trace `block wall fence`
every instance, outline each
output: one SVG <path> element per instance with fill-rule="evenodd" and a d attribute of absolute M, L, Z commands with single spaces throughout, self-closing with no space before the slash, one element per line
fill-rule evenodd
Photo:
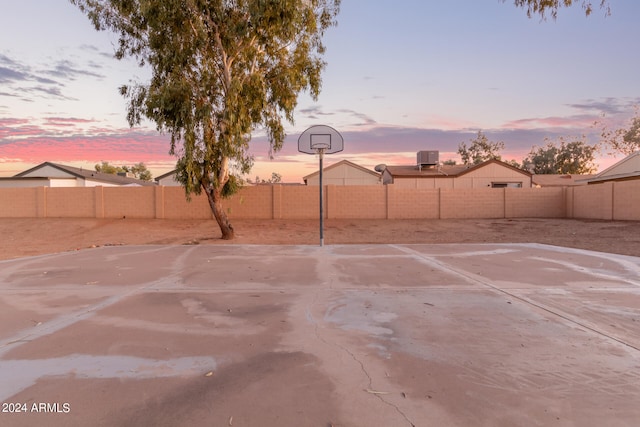
<path fill-rule="evenodd" d="M 640 181 L 627 181 L 585 186 L 557 188 L 447 189 L 415 189 L 397 188 L 393 185 L 359 186 L 324 186 L 324 217 L 330 219 L 450 219 L 473 218 L 522 218 L 526 217 L 616 220 L 640 220 Z M 123 218 L 190 219 L 212 219 L 212 214 L 205 195 L 195 196 L 188 202 L 181 187 L 148 186 L 150 187 L 0 188 L 0 217 L 67 218 Z M 313 186 L 263 185 L 243 188 L 224 204 L 231 219 L 314 219 L 319 217 L 319 187 Z"/>

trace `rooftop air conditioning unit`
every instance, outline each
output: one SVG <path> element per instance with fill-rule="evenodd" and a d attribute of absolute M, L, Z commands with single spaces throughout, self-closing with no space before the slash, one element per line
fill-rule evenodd
<path fill-rule="evenodd" d="M 439 151 L 430 150 L 428 151 L 417 151 L 417 166 L 436 166 L 439 162 Z"/>

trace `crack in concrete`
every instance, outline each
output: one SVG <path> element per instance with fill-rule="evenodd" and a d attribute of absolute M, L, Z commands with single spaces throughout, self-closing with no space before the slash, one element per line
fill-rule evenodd
<path fill-rule="evenodd" d="M 320 335 L 318 327 L 318 323 L 313 316 L 311 309 L 317 301 L 318 297 L 318 292 L 316 292 L 310 305 L 305 310 L 307 319 L 313 323 L 314 327 L 314 335 L 319 341 L 326 345 L 335 347 L 347 354 L 359 365 L 362 372 L 366 377 L 368 381 L 367 389 L 362 391 L 368 392 L 385 404 L 395 409 L 395 411 L 403 417 L 411 427 L 415 427 L 415 425 L 407 415 L 395 404 L 384 399 L 382 394 L 378 393 L 371 393 L 373 386 L 373 379 L 365 367 L 364 363 L 348 348 L 336 342 L 331 342 Z"/>

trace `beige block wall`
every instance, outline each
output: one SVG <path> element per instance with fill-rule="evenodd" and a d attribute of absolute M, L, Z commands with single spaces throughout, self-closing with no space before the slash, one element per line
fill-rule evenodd
<path fill-rule="evenodd" d="M 636 220 L 640 219 L 640 181 L 626 181 L 622 182 L 616 182 L 613 191 L 613 219 L 618 220 Z"/>
<path fill-rule="evenodd" d="M 331 185 L 326 187 L 327 195 L 327 217 L 338 219 L 356 218 L 367 219 L 383 219 L 387 217 L 386 198 L 386 187 L 377 185 L 373 186 L 337 186 Z"/>
<path fill-rule="evenodd" d="M 255 219 L 273 218 L 273 186 L 269 185 L 259 185 L 261 186 L 247 187 L 243 188 L 236 194 L 222 202 L 230 218 Z"/>
<path fill-rule="evenodd" d="M 33 188 L 0 188 L 0 217 L 14 218 L 29 217 L 38 217 L 38 192 L 47 187 L 35 187 Z"/>
<path fill-rule="evenodd" d="M 533 218 L 561 218 L 565 217 L 566 206 L 565 201 L 565 190 L 562 188 L 505 188 L 505 218 L 522 218 L 526 217 Z"/>
<path fill-rule="evenodd" d="M 161 206 L 161 210 L 156 217 L 167 219 L 212 219 L 213 215 L 209 206 L 206 195 L 202 194 L 200 195 L 192 194 L 189 202 L 186 198 L 184 188 L 176 186 L 168 186 L 164 187 L 158 187 L 164 190 L 157 196 L 164 198 L 155 204 Z"/>
<path fill-rule="evenodd" d="M 66 187 L 46 188 L 46 216 L 54 218 L 72 218 L 97 217 L 96 204 L 95 197 L 97 192 L 94 188 L 80 187 Z"/>
<path fill-rule="evenodd" d="M 612 220 L 613 216 L 613 182 L 607 182 L 602 184 L 573 187 L 573 218 L 596 219 Z"/>
<path fill-rule="evenodd" d="M 387 195 L 388 204 L 387 209 L 387 217 L 390 219 L 416 219 L 420 218 L 433 219 L 439 218 L 440 204 L 440 190 L 436 189 L 415 189 L 399 188 L 394 185 L 386 186 L 388 194 Z"/>
<path fill-rule="evenodd" d="M 274 199 L 273 203 L 274 207 L 274 211 L 280 215 L 274 215 L 274 219 L 313 219 L 319 217 L 319 186 L 280 186 L 279 199 Z M 326 217 L 327 205 L 327 200 L 324 196 L 324 211 Z"/>
<path fill-rule="evenodd" d="M 640 180 L 568 188 L 498 189 L 410 189 L 395 185 L 383 186 L 325 186 L 325 218 L 423 218 L 427 219 L 446 218 L 504 218 L 537 217 L 632 220 L 640 220 Z M 122 218 L 213 219 L 206 195 L 192 195 L 191 203 L 187 201 L 182 187 L 93 187 L 59 188 L 38 187 L 34 188 L 0 188 L 0 217 L 69 217 Z M 247 219 L 317 219 L 319 214 L 319 188 L 306 186 L 266 185 L 244 188 L 232 198 L 223 202 L 230 218 Z"/>
<path fill-rule="evenodd" d="M 124 217 L 131 218 L 155 218 L 155 188 L 150 186 L 148 187 L 103 187 L 104 218 L 120 218 Z"/>
<path fill-rule="evenodd" d="M 505 214 L 505 207 L 504 203 L 505 195 L 504 189 L 486 189 L 440 189 L 440 218 L 445 219 L 468 218 L 502 218 Z"/>

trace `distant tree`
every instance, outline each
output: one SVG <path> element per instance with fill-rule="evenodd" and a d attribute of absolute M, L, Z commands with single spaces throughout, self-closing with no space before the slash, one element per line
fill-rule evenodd
<path fill-rule="evenodd" d="M 610 149 L 615 153 L 620 153 L 626 156 L 640 150 L 640 107 L 636 107 L 635 115 L 630 120 L 628 126 L 614 130 L 610 130 L 603 126 L 601 134 L 601 140 L 602 144 Z"/>
<path fill-rule="evenodd" d="M 456 160 L 452 159 L 450 159 L 443 161 L 443 165 L 453 166 L 457 164 Z"/>
<path fill-rule="evenodd" d="M 593 11 L 594 6 L 592 2 L 588 0 L 518 0 L 514 0 L 514 4 L 517 6 L 527 10 L 527 16 L 531 17 L 534 15 L 538 15 L 545 19 L 548 13 L 556 20 L 558 11 L 562 7 L 569 7 L 576 4 L 581 3 L 581 4 L 586 16 L 589 16 Z M 610 14 L 610 9 L 608 0 L 600 0 L 600 8 L 604 9 L 606 14 Z"/>
<path fill-rule="evenodd" d="M 501 160 L 500 150 L 503 150 L 505 146 L 504 142 L 493 142 L 488 140 L 481 130 L 477 134 L 476 138 L 469 141 L 471 144 L 467 147 L 465 142 L 460 143 L 458 147 L 458 154 L 460 154 L 463 164 L 478 164 L 491 159 Z"/>
<path fill-rule="evenodd" d="M 99 172 L 109 174 L 116 174 L 119 172 L 123 172 L 125 171 L 121 168 L 111 165 L 106 161 L 102 161 L 101 164 L 96 164 L 94 167 L 97 172 Z"/>
<path fill-rule="evenodd" d="M 334 24 L 341 0 L 69 0 L 86 13 L 98 30 L 111 29 L 120 36 L 116 58 L 132 56 L 139 60 L 140 65 L 150 64 L 152 75 L 149 84 L 135 84 L 121 87 L 121 93 L 129 100 L 128 117 L 130 125 L 138 124 L 143 116 L 155 122 L 159 130 L 171 134 L 170 153 L 178 156 L 176 179 L 181 182 L 187 195 L 205 193 L 224 239 L 233 239 L 234 232 L 222 204 L 222 199 L 234 193 L 240 182 L 233 168 L 243 174 L 248 172 L 253 164 L 248 150 L 251 132 L 258 128 L 265 129 L 273 153 L 281 148 L 285 137 L 283 118 L 292 122 L 299 93 L 307 89 L 315 100 L 320 93 L 321 73 L 324 67 L 322 37 L 326 29 Z"/>
<path fill-rule="evenodd" d="M 136 178 L 145 181 L 152 181 L 152 175 L 150 171 L 149 171 L 144 163 L 140 162 L 130 167 L 129 168 L 128 172 L 132 173 Z"/>
<path fill-rule="evenodd" d="M 280 183 L 282 179 L 282 177 L 279 173 L 273 172 L 272 173 L 271 178 L 267 180 L 263 179 L 262 179 L 258 176 L 256 176 L 254 181 L 252 182 L 255 184 L 269 184 Z M 251 182 L 250 179 L 249 182 Z"/>
<path fill-rule="evenodd" d="M 516 168 L 523 169 L 524 169 L 522 164 L 521 164 L 514 159 L 510 159 L 512 160 L 502 160 L 506 163 Z"/>
<path fill-rule="evenodd" d="M 559 173 L 556 160 L 559 149 L 553 142 L 549 142 L 543 147 L 532 147 L 528 157 L 523 159 L 523 169 L 524 169 L 536 174 L 557 174 Z"/>
<path fill-rule="evenodd" d="M 152 176 L 151 172 L 147 169 L 145 164 L 141 162 L 136 164 L 132 166 L 114 166 L 110 164 L 106 161 L 102 161 L 101 164 L 95 164 L 95 171 L 110 174 L 127 173 L 131 174 L 136 178 L 145 181 L 152 181 Z"/>
<path fill-rule="evenodd" d="M 590 145 L 586 143 L 585 135 L 568 139 L 561 136 L 557 142 L 546 139 L 547 143 L 544 147 L 533 147 L 528 156 L 523 161 L 522 168 L 536 174 L 587 174 L 596 172 L 595 156 L 599 149 L 597 145 Z"/>

